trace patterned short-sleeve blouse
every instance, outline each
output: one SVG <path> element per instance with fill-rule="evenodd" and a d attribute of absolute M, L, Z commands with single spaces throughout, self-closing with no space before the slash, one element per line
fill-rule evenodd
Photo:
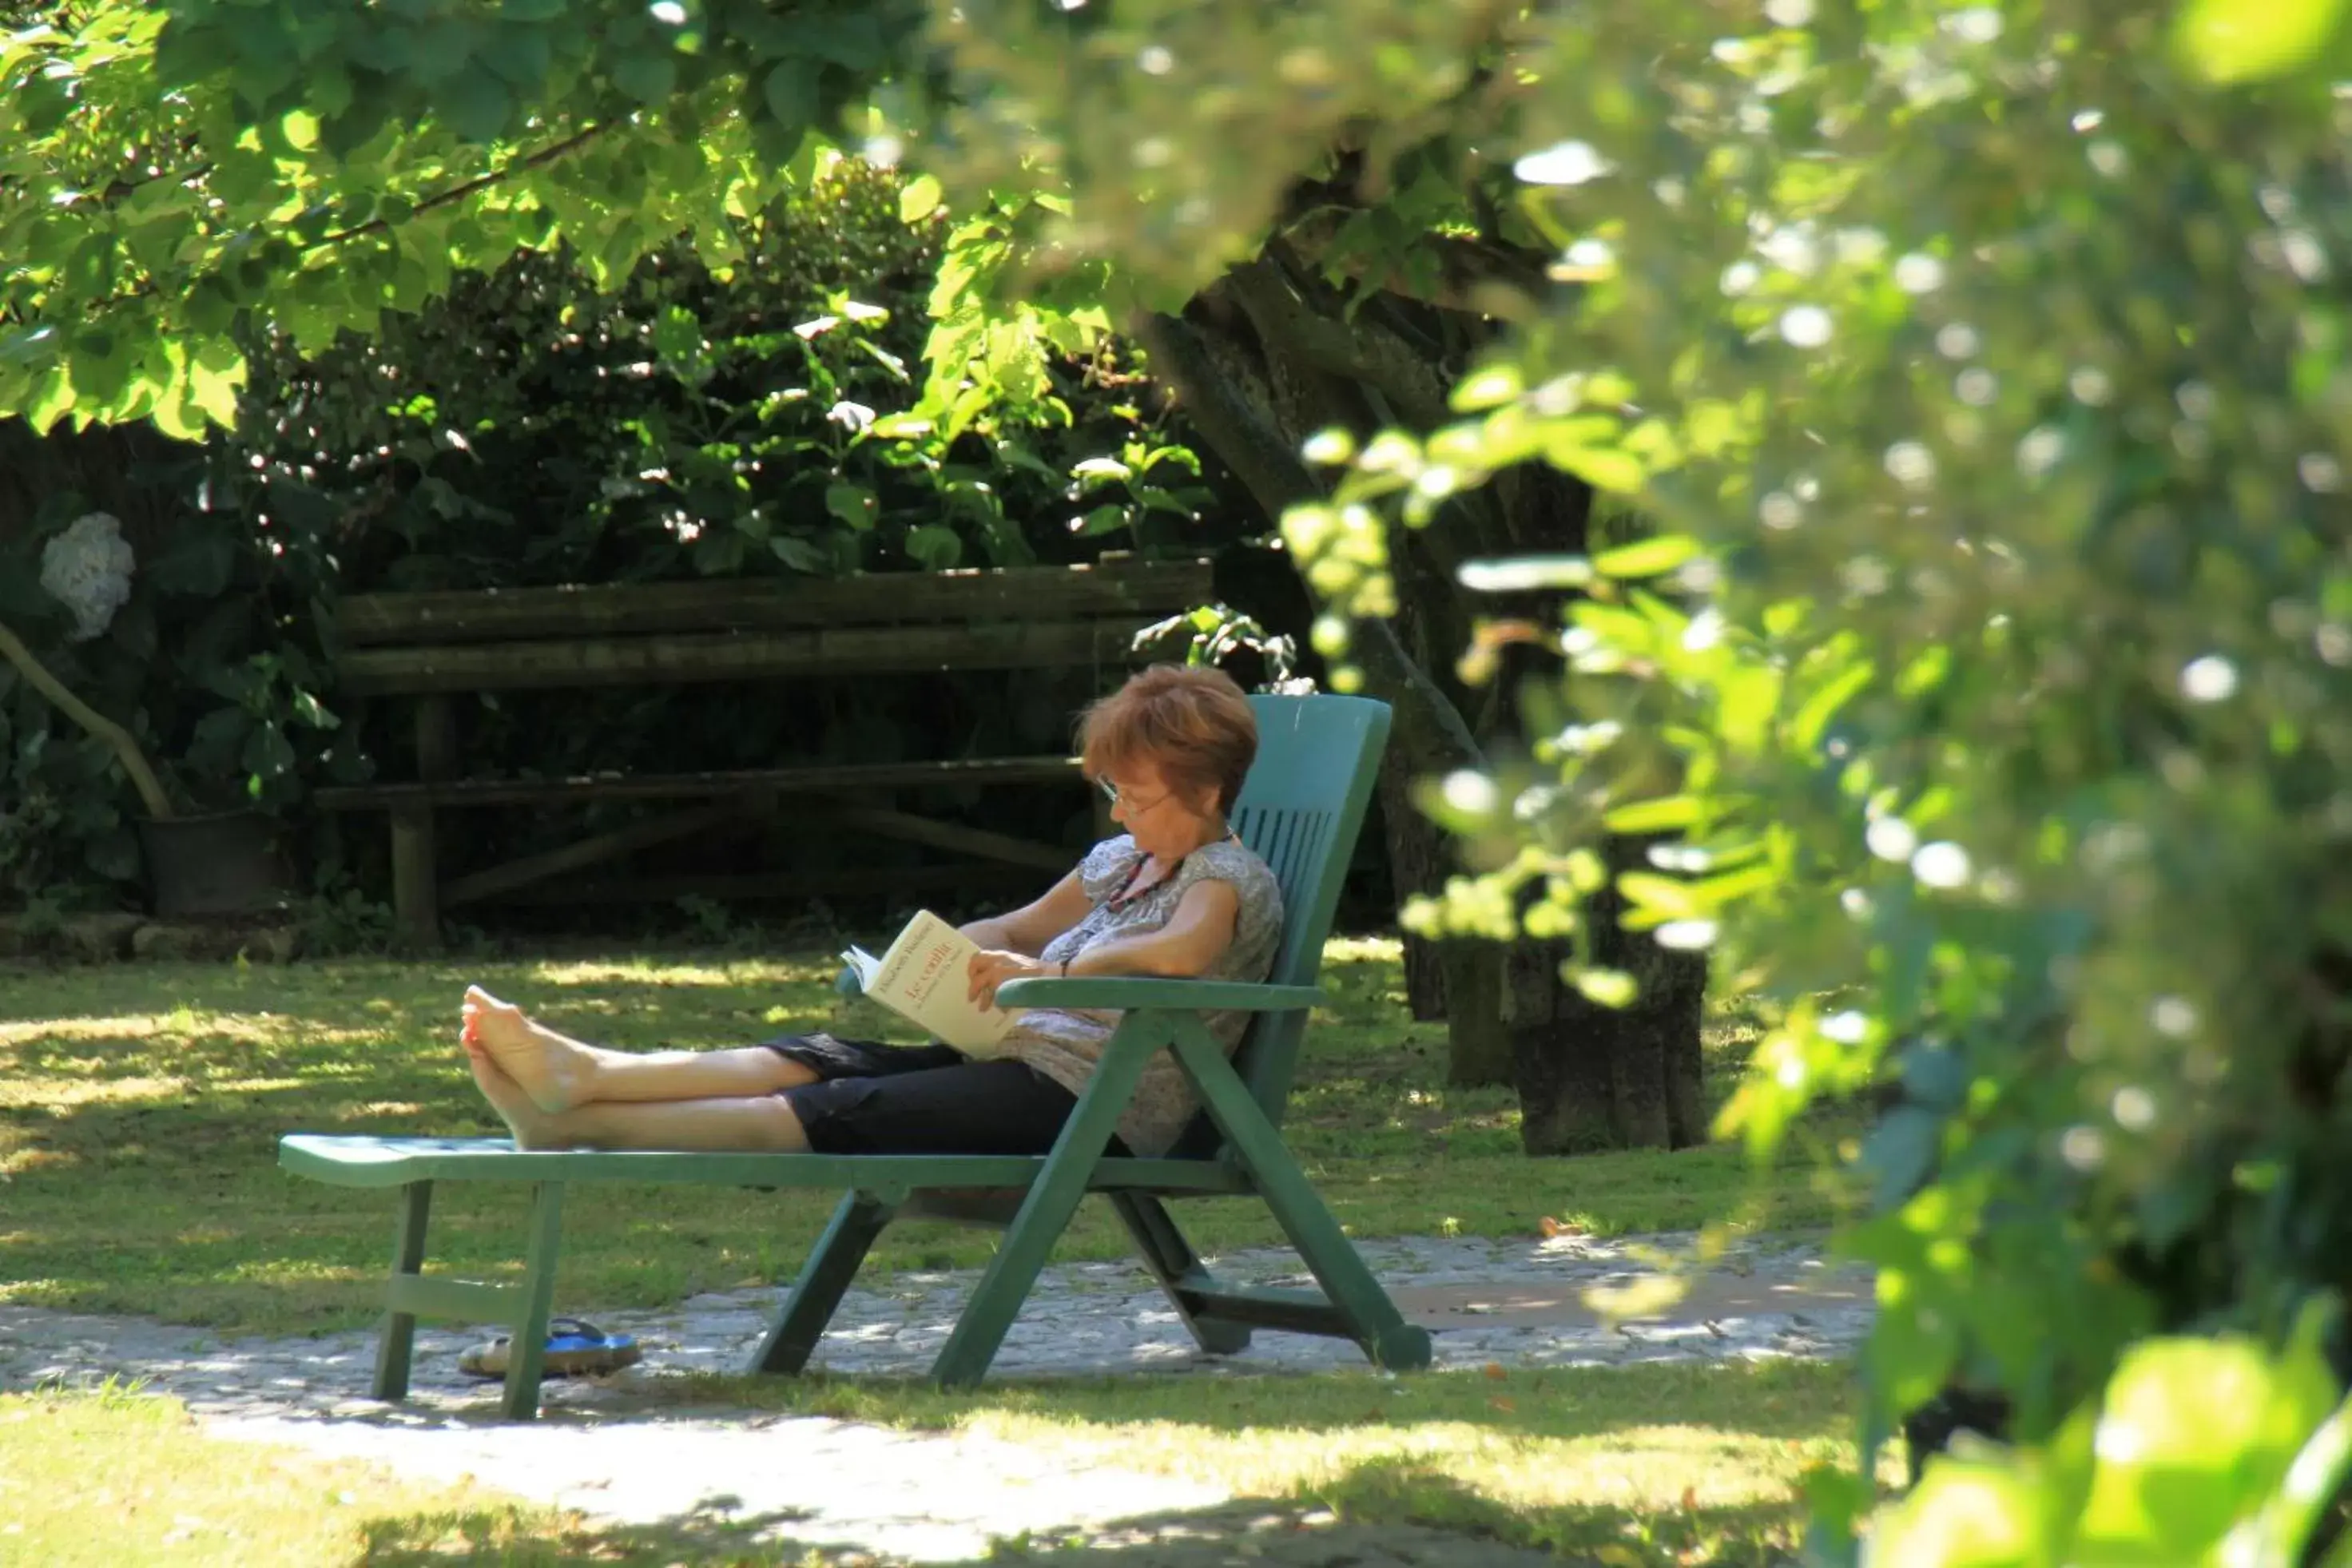
<path fill-rule="evenodd" d="M 1204 845 L 1185 857 L 1172 875 L 1115 909 L 1110 902 L 1128 883 L 1143 856 L 1130 836 L 1123 835 L 1097 843 L 1078 867 L 1081 884 L 1093 906 L 1087 916 L 1047 946 L 1042 956 L 1052 965 L 1076 957 L 1098 943 L 1163 928 L 1190 888 L 1202 880 L 1222 880 L 1233 885 L 1239 898 L 1233 940 L 1201 978 L 1254 982 L 1265 978 L 1279 944 L 1283 920 L 1280 888 L 1271 870 L 1254 852 L 1233 840 Z M 1116 1011 L 1040 1009 L 1024 1013 L 1002 1043 L 1004 1053 L 1019 1059 L 1076 1094 L 1081 1092 L 1119 1018 Z M 1152 1056 L 1118 1131 L 1131 1152 L 1143 1157 L 1161 1154 L 1172 1146 L 1199 1107 L 1173 1059 L 1164 1050 Z M 1251 1016 L 1241 1011 L 1206 1014 L 1208 1027 L 1229 1052 L 1237 1044 Z"/>

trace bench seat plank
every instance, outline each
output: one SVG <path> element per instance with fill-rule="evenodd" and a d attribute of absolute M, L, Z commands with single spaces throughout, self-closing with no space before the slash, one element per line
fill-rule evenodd
<path fill-rule="evenodd" d="M 293 1174 L 332 1185 L 383 1188 L 424 1181 L 481 1180 L 572 1183 L 589 1181 L 874 1190 L 1026 1186 L 1045 1166 L 1046 1155 L 855 1155 L 795 1154 L 566 1151 L 521 1152 L 508 1139 L 289 1134 L 280 1139 L 279 1166 Z M 1095 1166 L 1095 1186 L 1188 1193 L 1247 1192 L 1246 1178 L 1215 1160 L 1105 1158 Z"/>
<path fill-rule="evenodd" d="M 486 779 L 328 787 L 314 791 L 313 800 L 323 810 L 343 810 L 546 803 L 550 801 L 696 799 L 762 792 L 865 794 L 875 790 L 921 787 L 957 788 L 1081 780 L 1077 759 L 1061 755 L 823 766 L 622 777 L 596 775 L 537 779 Z"/>

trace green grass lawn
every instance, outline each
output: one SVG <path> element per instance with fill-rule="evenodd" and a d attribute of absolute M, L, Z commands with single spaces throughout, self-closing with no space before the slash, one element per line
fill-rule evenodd
<path fill-rule="evenodd" d="M 444 1486 L 402 1480 L 380 1467 L 207 1437 L 177 1401 L 118 1389 L 0 1396 L 0 1562 L 53 1568 L 116 1568 L 122 1564 L 211 1565 L 215 1568 L 498 1564 L 502 1568 L 578 1563 L 619 1568 L 661 1568 L 664 1564 L 772 1564 L 780 1557 L 753 1540 L 747 1521 L 704 1516 L 643 1527 L 591 1527 L 575 1515 L 528 1504 L 469 1484 Z M 795 1550 L 782 1560 L 815 1568 L 840 1559 Z"/>
<path fill-rule="evenodd" d="M 234 1332 L 348 1327 L 373 1316 L 391 1240 L 393 1197 L 294 1180 L 275 1169 L 275 1141 L 283 1132 L 486 1134 L 502 1131 L 471 1088 L 456 1047 L 457 1004 L 465 983 L 478 980 L 581 1037 L 624 1048 L 734 1044 L 817 1027 L 876 1030 L 866 1003 L 845 1019 L 831 990 L 832 959 L 811 956 L 694 961 L 659 956 L 466 963 L 310 962 L 281 967 L 163 964 L 51 968 L 0 965 L 0 1300 L 87 1311 L 141 1312 Z M 1533 1162 L 1517 1153 L 1515 1103 L 1508 1090 L 1446 1087 L 1443 1025 L 1413 1025 L 1404 1012 L 1393 943 L 1335 942 L 1326 971 L 1333 999 L 1310 1032 L 1289 1124 L 1292 1142 L 1343 1223 L 1360 1237 L 1440 1233 L 1532 1237 L 1547 1217 L 1603 1234 L 1685 1228 L 1727 1217 L 1766 1227 L 1821 1224 L 1832 1202 L 1818 1172 L 1795 1160 L 1757 1183 L 1731 1146 Z M 697 1291 L 788 1278 L 834 1203 L 832 1195 L 594 1186 L 571 1194 L 560 1300 L 576 1310 L 660 1304 Z M 432 1262 L 452 1272 L 493 1279 L 517 1275 L 526 1200 L 519 1190 L 456 1185 L 436 1193 Z M 911 1223 L 885 1236 L 877 1265 L 934 1268 L 982 1260 L 992 1234 Z M 1205 1250 L 1277 1240 L 1261 1208 L 1219 1199 L 1183 1209 Z M 1127 1240 L 1108 1209 L 1090 1203 L 1061 1248 L 1066 1258 L 1121 1256 Z M 1710 1042 L 1720 1078 L 1744 1059 L 1753 1026 L 1725 1020 Z"/>
<path fill-rule="evenodd" d="M 1369 1372 L 1237 1378 L 1158 1377 L 997 1385 L 955 1395 L 885 1380 L 676 1379 L 673 1394 L 700 1409 L 788 1410 L 920 1430 L 974 1433 L 1031 1448 L 1046 1476 L 1060 1464 L 1108 1465 L 1202 1480 L 1251 1501 L 1142 1523 L 1145 1531 L 1176 1540 L 1150 1560 L 1208 1568 L 1263 1554 L 1248 1534 L 1274 1521 L 1325 1514 L 1359 1527 L 1422 1524 L 1552 1550 L 1572 1562 L 1621 1568 L 1751 1567 L 1787 1562 L 1801 1527 L 1800 1479 L 1810 1466 L 1853 1462 L 1851 1377 L 1842 1367 L 1794 1363 L 1714 1368 L 1681 1366 L 1383 1377 Z M 605 1527 L 476 1488 L 405 1483 L 380 1469 L 205 1437 L 175 1401 L 111 1390 L 0 1396 L 0 1563 L 663 1564 L 872 1564 L 870 1557 L 752 1538 L 759 1521 L 703 1513 L 637 1527 Z M 1040 1559 L 1060 1568 L 1115 1568 L 1136 1558 L 1116 1542 L 1132 1528 L 1005 1543 L 990 1561 Z"/>

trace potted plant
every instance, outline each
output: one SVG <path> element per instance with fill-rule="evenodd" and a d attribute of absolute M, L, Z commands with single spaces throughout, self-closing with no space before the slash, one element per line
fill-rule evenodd
<path fill-rule="evenodd" d="M 270 820 L 252 810 L 183 813 L 131 732 L 85 702 L 52 673 L 12 628 L 0 622 L 0 654 L 46 699 L 114 753 L 133 784 L 148 814 L 138 825 L 157 914 L 166 915 L 247 913 L 276 905 L 289 890 L 289 882 Z M 128 599 L 135 559 L 115 517 L 94 511 L 76 520 L 44 547 L 41 585 L 75 617 L 69 639 L 83 642 L 101 634 Z"/>

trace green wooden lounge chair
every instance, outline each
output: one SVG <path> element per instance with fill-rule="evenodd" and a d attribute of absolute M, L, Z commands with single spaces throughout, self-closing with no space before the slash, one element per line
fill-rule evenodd
<path fill-rule="evenodd" d="M 1275 870 L 1286 895 L 1286 933 L 1269 980 L 1264 985 L 1114 977 L 1020 980 L 1000 992 L 1005 1005 L 1122 1009 L 1122 1019 L 1053 1151 L 1041 1156 L 518 1152 L 509 1140 L 290 1135 L 281 1141 L 282 1167 L 334 1185 L 400 1188 L 403 1199 L 373 1392 L 383 1400 L 405 1397 L 417 1317 L 506 1323 L 514 1335 L 502 1406 L 511 1419 L 535 1415 L 567 1183 L 609 1180 L 846 1190 L 754 1358 L 752 1371 L 786 1374 L 801 1371 L 874 1239 L 895 1217 L 924 1213 L 1005 1225 L 1005 1234 L 931 1369 L 934 1381 L 950 1386 L 981 1380 L 1056 1239 L 1087 1192 L 1106 1194 L 1197 1343 L 1213 1354 L 1241 1351 L 1254 1325 L 1349 1338 L 1382 1367 L 1424 1367 L 1431 1354 L 1427 1332 L 1405 1322 L 1305 1177 L 1278 1131 L 1339 890 L 1371 792 L 1391 716 L 1385 705 L 1353 697 L 1255 697 L 1262 748 L 1233 818 L 1237 832 Z M 529 1182 L 533 1196 L 524 1281 L 517 1286 L 467 1283 L 421 1274 L 433 1185 L 460 1179 Z M 1238 1288 L 1213 1280 L 1169 1215 L 1165 1198 L 1255 1194 L 1265 1201 L 1321 1287 L 1320 1291 Z M 1108 1157 L 1104 1152 L 1148 1058 L 1169 1046 L 1204 1106 L 1203 1115 L 1169 1158 Z M 1252 1010 L 1257 1017 L 1231 1061 L 1201 1022 L 1202 1009 Z"/>

